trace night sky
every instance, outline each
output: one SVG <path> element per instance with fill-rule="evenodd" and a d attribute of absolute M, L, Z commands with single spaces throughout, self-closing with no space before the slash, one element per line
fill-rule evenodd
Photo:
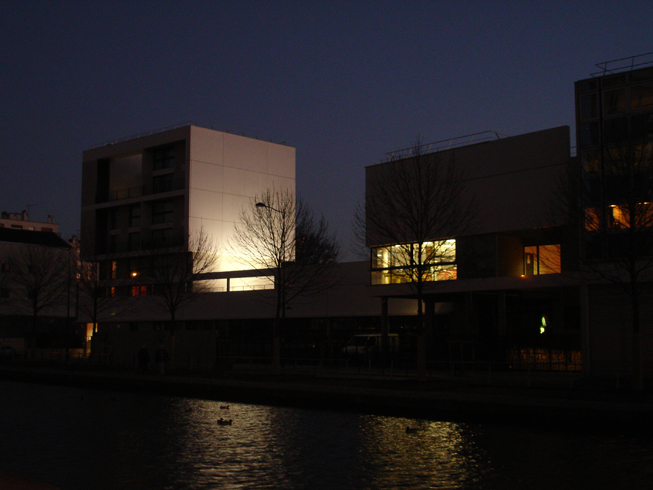
<path fill-rule="evenodd" d="M 79 231 L 82 151 L 98 143 L 191 121 L 212 128 L 289 144 L 297 149 L 297 189 L 314 210 L 325 215 L 347 251 L 351 240 L 351 217 L 364 192 L 364 166 L 380 162 L 387 152 L 409 146 L 419 135 L 426 143 L 487 130 L 513 135 L 574 123 L 573 83 L 597 71 L 596 63 L 653 51 L 653 1 L 420 1 L 416 0 L 270 1 L 124 1 L 0 0 L 0 122 L 1 211 L 20 212 L 29 205 L 32 219 L 43 220 L 53 214 L 64 239 Z"/>

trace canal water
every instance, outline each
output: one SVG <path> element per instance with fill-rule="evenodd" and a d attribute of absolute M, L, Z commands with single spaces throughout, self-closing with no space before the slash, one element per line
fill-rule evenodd
<path fill-rule="evenodd" d="M 68 490 L 153 489 L 496 489 L 648 489 L 653 487 L 653 441 L 643 436 L 614 434 L 599 426 L 594 433 L 560 431 L 527 427 L 460 423 L 366 415 L 352 413 L 254 405 L 18 383 L 4 381 L 0 383 L 0 470 Z M 218 425 L 219 418 L 232 420 L 232 425 Z"/>

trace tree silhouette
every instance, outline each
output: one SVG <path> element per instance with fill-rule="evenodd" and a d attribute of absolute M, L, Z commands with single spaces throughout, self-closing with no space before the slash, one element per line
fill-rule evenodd
<path fill-rule="evenodd" d="M 357 234 L 365 237 L 366 246 L 372 247 L 372 269 L 380 270 L 384 277 L 382 283 L 407 283 L 417 299 L 417 357 L 418 377 L 425 380 L 425 320 L 423 306 L 425 286 L 432 281 L 455 278 L 455 239 L 473 230 L 477 224 L 476 202 L 468 187 L 467 174 L 453 156 L 444 161 L 440 153 L 425 153 L 423 143 L 418 138 L 399 160 L 392 158 L 387 162 L 367 168 L 364 217 L 360 212 L 356 219 Z"/>

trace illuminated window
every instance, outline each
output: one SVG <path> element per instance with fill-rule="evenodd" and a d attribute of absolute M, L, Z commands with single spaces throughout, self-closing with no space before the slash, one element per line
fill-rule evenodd
<path fill-rule="evenodd" d="M 456 240 L 442 240 L 437 241 L 418 243 L 412 243 L 382 247 L 372 249 L 372 284 L 388 284 L 414 282 L 420 281 L 432 281 L 453 280 L 457 278 L 456 254 Z"/>
<path fill-rule="evenodd" d="M 628 218 L 629 214 L 625 206 L 610 205 L 610 228 L 619 228 L 624 229 L 629 227 L 629 222 Z"/>
<path fill-rule="evenodd" d="M 132 297 L 141 296 L 146 296 L 147 294 L 147 286 L 145 285 L 136 285 L 131 287 L 131 295 Z"/>
<path fill-rule="evenodd" d="M 626 205 L 610 205 L 609 207 L 610 227 L 614 229 L 626 229 L 631 227 L 631 223 L 635 228 L 648 227 L 653 226 L 653 206 L 648 202 L 638 203 L 633 210 Z M 633 212 L 634 216 L 631 216 L 631 212 Z"/>
<path fill-rule="evenodd" d="M 118 267 L 117 261 L 111 261 L 110 264 L 110 278 L 112 279 L 116 279 L 117 275 L 117 271 Z"/>
<path fill-rule="evenodd" d="M 551 245 L 544 245 L 524 247 L 524 275 L 537 275 L 561 273 L 561 249 L 559 244 L 553 244 Z"/>
<path fill-rule="evenodd" d="M 585 229 L 588 231 L 599 231 L 601 227 L 600 224 L 600 219 L 597 208 L 586 208 L 585 211 Z"/>

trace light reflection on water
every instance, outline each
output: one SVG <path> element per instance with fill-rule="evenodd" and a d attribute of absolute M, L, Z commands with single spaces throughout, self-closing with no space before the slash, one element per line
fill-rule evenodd
<path fill-rule="evenodd" d="M 408 419 L 248 405 L 230 404 L 228 411 L 219 409 L 221 403 L 199 400 L 179 400 L 176 463 L 176 469 L 194 468 L 202 482 L 225 486 L 255 486 L 259 488 L 336 488 L 344 486 L 350 488 L 396 488 L 401 487 L 456 488 L 475 481 L 482 470 L 474 461 L 480 459 L 476 452 L 471 459 L 467 453 L 474 443 L 467 440 L 461 425 L 447 422 L 417 422 Z M 221 417 L 233 419 L 233 426 L 219 426 L 215 421 Z M 407 425 L 420 429 L 415 433 L 406 434 Z"/>
<path fill-rule="evenodd" d="M 549 432 L 525 428 L 478 425 L 231 403 L 201 400 L 151 396 L 0 382 L 0 469 L 68 489 L 183 489 L 238 488 L 327 489 L 427 488 L 448 489 L 648 488 L 653 474 L 653 443 L 643 438 Z M 232 426 L 220 426 L 215 422 L 220 418 L 233 419 Z M 407 425 L 420 430 L 406 434 Z"/>

